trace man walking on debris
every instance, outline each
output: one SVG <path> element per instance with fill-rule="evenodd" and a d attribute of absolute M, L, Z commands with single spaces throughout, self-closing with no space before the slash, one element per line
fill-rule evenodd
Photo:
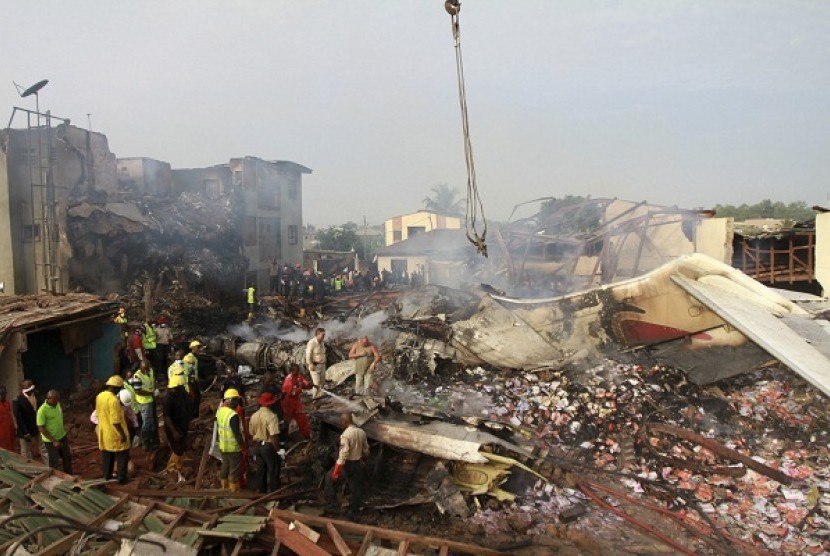
<path fill-rule="evenodd" d="M 380 354 L 376 346 L 370 342 L 368 336 L 364 336 L 357 341 L 352 346 L 349 353 L 349 359 L 355 360 L 355 386 L 354 393 L 360 396 L 369 395 L 373 380 L 373 372 L 377 365 L 381 360 Z"/>
<path fill-rule="evenodd" d="M 138 384 L 134 389 L 135 400 L 138 405 L 142 421 L 140 438 L 143 446 L 146 451 L 152 451 L 158 447 L 156 415 L 155 390 L 156 387 L 154 371 L 147 360 L 141 362 L 138 370 L 134 373 L 133 378 Z"/>
<path fill-rule="evenodd" d="M 63 471 L 68 474 L 73 474 L 72 465 L 72 457 L 67 435 L 65 429 L 62 409 L 60 403 L 60 393 L 53 389 L 47 392 L 46 400 L 37 411 L 36 422 L 43 441 L 47 450 L 49 466 L 56 469 L 61 460 Z"/>
<path fill-rule="evenodd" d="M 283 397 L 282 406 L 286 427 L 286 431 L 292 420 L 296 422 L 300 431 L 304 438 L 309 439 L 311 432 L 310 425 L 307 418 L 301 397 L 303 390 L 311 389 L 312 385 L 305 377 L 301 375 L 299 365 L 295 364 L 291 364 L 289 368 L 289 373 L 283 383 L 282 389 Z"/>
<path fill-rule="evenodd" d="M 37 406 L 35 387 L 31 380 L 26 379 L 21 382 L 20 387 L 21 392 L 13 404 L 13 413 L 17 427 L 17 435 L 20 440 L 21 455 L 25 458 L 30 459 L 41 457 L 46 458 L 46 449 L 41 440 L 36 420 Z"/>
<path fill-rule="evenodd" d="M 130 448 L 127 422 L 124 409 L 118 395 L 124 384 L 123 380 L 120 376 L 114 375 L 107 380 L 105 388 L 96 398 L 95 404 L 98 421 L 98 446 L 102 454 L 102 464 L 103 476 L 105 480 L 111 480 L 117 463 L 117 482 L 124 485 L 127 481 L 127 476 Z"/>
<path fill-rule="evenodd" d="M 305 363 L 311 377 L 314 388 L 313 399 L 319 399 L 322 395 L 322 385 L 325 378 L 326 362 L 326 347 L 324 341 L 326 332 L 324 328 L 317 328 L 315 332 L 315 337 L 308 341 L 305 352 Z"/>
<path fill-rule="evenodd" d="M 366 469 L 365 462 L 369 455 L 369 447 L 366 433 L 354 424 L 351 413 L 342 413 L 341 422 L 345 429 L 341 436 L 339 454 L 335 465 L 326 477 L 325 484 L 325 490 L 328 511 L 336 510 L 335 483 L 339 482 L 344 473 L 349 489 L 350 498 L 349 505 L 348 518 L 352 521 L 358 520 L 364 494 Z"/>
<path fill-rule="evenodd" d="M 148 320 L 144 320 L 143 327 L 142 345 L 147 361 L 154 362 L 156 357 L 157 339 L 156 330 Z"/>
<path fill-rule="evenodd" d="M 236 411 L 237 406 L 241 403 L 240 394 L 232 389 L 225 392 L 223 398 L 225 402 L 218 410 L 216 415 L 217 427 L 217 442 L 222 461 L 219 476 L 222 488 L 235 492 L 240 490 L 240 473 L 242 453 L 242 448 L 244 444 L 240 419 Z"/>
<path fill-rule="evenodd" d="M 192 403 L 193 417 L 198 419 L 201 400 L 201 392 L 198 385 L 199 375 L 199 368 L 198 355 L 201 353 L 202 345 L 198 340 L 194 340 L 189 343 L 190 352 L 183 359 L 185 375 L 188 385 L 188 391 L 191 397 Z"/>
<path fill-rule="evenodd" d="M 280 424 L 276 415 L 270 408 L 277 403 L 277 399 L 272 393 L 264 393 L 257 400 L 260 407 L 251 417 L 249 426 L 254 445 L 252 449 L 252 454 L 260 459 L 261 464 L 259 476 L 256 481 L 249 481 L 250 485 L 256 483 L 262 493 L 272 492 L 280 488 L 280 468 L 284 450 L 280 450 L 280 441 L 279 436 Z"/>
<path fill-rule="evenodd" d="M 190 398 L 185 390 L 185 380 L 184 375 L 179 374 L 173 376 L 168 383 L 168 391 L 162 405 L 165 432 L 171 452 L 166 468 L 168 474 L 178 473 L 179 481 L 184 481 L 181 475 L 182 467 L 182 460 L 187 444 L 187 433 L 192 414 Z"/>

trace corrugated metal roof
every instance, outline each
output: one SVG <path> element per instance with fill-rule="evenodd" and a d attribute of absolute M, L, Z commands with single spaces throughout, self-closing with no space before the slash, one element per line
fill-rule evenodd
<path fill-rule="evenodd" d="M 88 316 L 92 317 L 105 314 L 116 309 L 117 304 L 91 294 L 74 293 L 60 296 L 52 295 L 6 296 L 0 296 L 0 343 L 4 342 L 6 336 L 15 331 L 55 324 Z"/>

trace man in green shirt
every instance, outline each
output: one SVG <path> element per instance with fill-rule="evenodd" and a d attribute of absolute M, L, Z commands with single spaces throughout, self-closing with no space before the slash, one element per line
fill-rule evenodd
<path fill-rule="evenodd" d="M 37 411 L 36 422 L 47 450 L 49 467 L 57 468 L 59 459 L 63 464 L 63 471 L 68 474 L 73 474 L 72 467 L 72 457 L 64 425 L 62 409 L 60 405 L 60 395 L 58 391 L 53 389 L 48 391 L 45 401 Z"/>

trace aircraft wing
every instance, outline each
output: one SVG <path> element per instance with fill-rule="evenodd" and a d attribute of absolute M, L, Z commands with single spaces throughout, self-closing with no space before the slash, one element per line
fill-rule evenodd
<path fill-rule="evenodd" d="M 695 280 L 681 274 L 674 274 L 671 278 L 677 285 L 759 346 L 824 393 L 830 397 L 830 322 L 813 318 L 807 314 L 795 314 L 777 310 L 775 306 L 760 299 L 739 295 L 717 276 L 702 276 Z"/>

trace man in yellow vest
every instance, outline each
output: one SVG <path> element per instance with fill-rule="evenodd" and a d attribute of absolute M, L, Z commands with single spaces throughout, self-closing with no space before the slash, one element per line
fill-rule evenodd
<path fill-rule="evenodd" d="M 187 389 L 191 397 L 193 408 L 193 417 L 198 419 L 199 413 L 199 408 L 201 400 L 201 393 L 197 382 L 199 378 L 198 364 L 198 355 L 201 353 L 202 345 L 198 340 L 194 340 L 189 344 L 190 352 L 183 359 L 185 375 L 188 385 Z"/>
<path fill-rule="evenodd" d="M 155 450 L 158 446 L 158 437 L 155 396 L 156 383 L 154 371 L 148 361 L 144 360 L 140 364 L 133 376 L 134 383 L 134 399 L 138 405 L 142 421 L 140 438 L 145 451 Z"/>
<path fill-rule="evenodd" d="M 117 314 L 114 318 L 112 322 L 120 326 L 122 335 L 126 340 L 129 335 L 129 330 L 127 325 L 128 321 L 126 317 L 126 311 L 124 307 L 120 307 Z"/>
<path fill-rule="evenodd" d="M 157 336 L 155 328 L 151 325 L 149 321 L 145 321 L 143 325 L 142 346 L 148 360 L 154 363 L 156 355 L 155 352 L 157 345 Z"/>
<path fill-rule="evenodd" d="M 111 480 L 117 462 L 117 480 L 119 484 L 125 484 L 127 480 L 130 447 L 126 417 L 120 400 L 117 394 L 122 389 L 124 382 L 120 376 L 114 375 L 107 380 L 105 389 L 96 398 L 95 405 L 98 418 L 98 446 L 102 453 L 102 467 L 105 480 Z"/>
<path fill-rule="evenodd" d="M 222 461 L 219 476 L 222 488 L 235 492 L 240 490 L 240 471 L 242 460 L 242 451 L 244 443 L 240 418 L 236 411 L 237 406 L 242 402 L 239 392 L 234 389 L 229 389 L 224 394 L 224 404 L 220 406 L 216 414 L 217 428 L 217 442 Z"/>
<path fill-rule="evenodd" d="M 249 308 L 248 320 L 252 320 L 255 318 L 255 314 L 256 292 L 255 287 L 251 284 L 246 290 L 246 297 Z"/>

